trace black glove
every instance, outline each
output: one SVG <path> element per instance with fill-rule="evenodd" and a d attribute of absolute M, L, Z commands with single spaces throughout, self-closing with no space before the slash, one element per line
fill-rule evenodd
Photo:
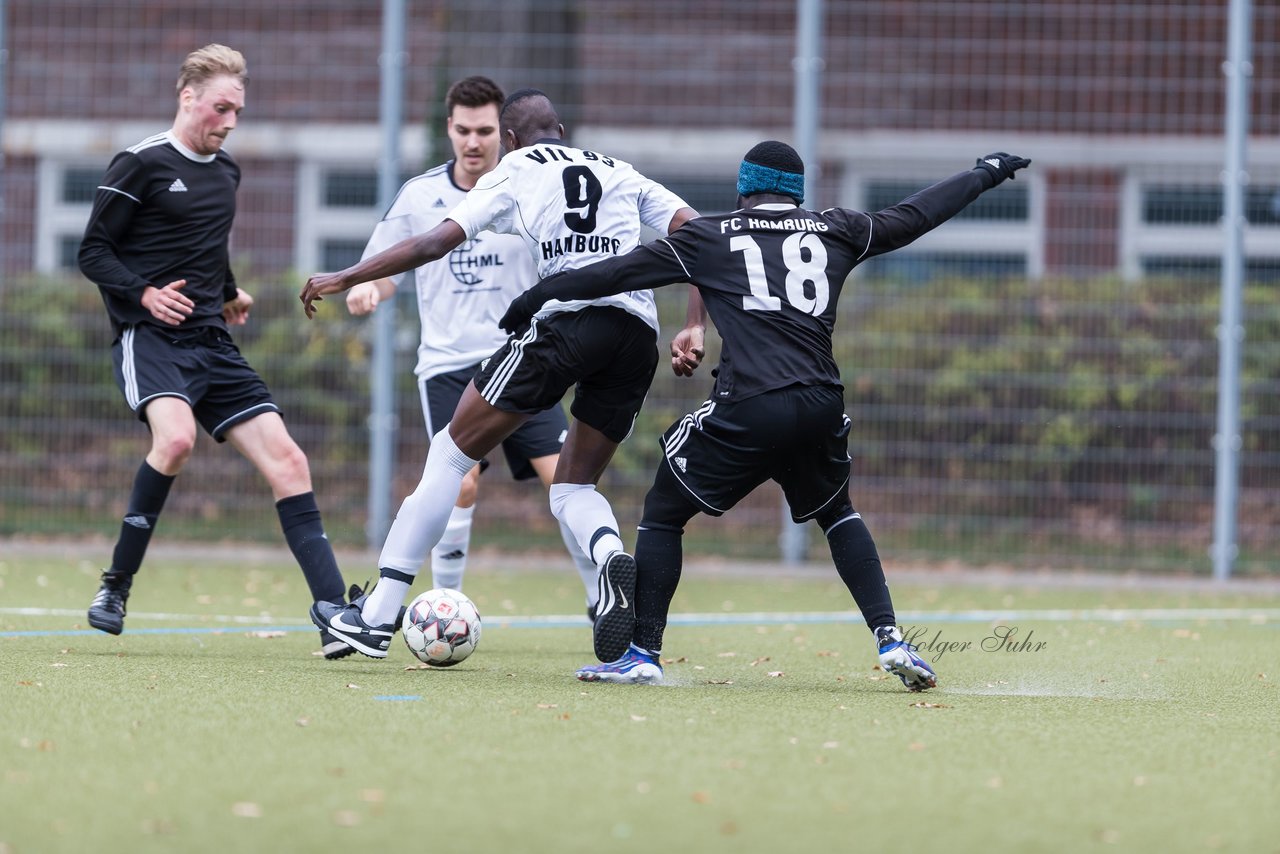
<path fill-rule="evenodd" d="M 529 328 L 531 319 L 541 307 L 544 301 L 538 294 L 538 286 L 536 285 L 513 299 L 498 324 L 503 330 L 512 335 L 520 335 Z"/>
<path fill-rule="evenodd" d="M 975 168 L 980 168 L 990 173 L 994 179 L 993 186 L 999 185 L 1004 179 L 1014 179 L 1016 171 L 1030 166 L 1031 160 L 1002 152 L 995 152 L 978 159 Z"/>

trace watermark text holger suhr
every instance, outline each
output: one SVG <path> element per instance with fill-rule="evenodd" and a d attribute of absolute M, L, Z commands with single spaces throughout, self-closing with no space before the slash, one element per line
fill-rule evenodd
<path fill-rule="evenodd" d="M 944 639 L 942 629 L 931 630 L 918 626 L 901 626 L 904 640 L 923 653 L 928 653 L 935 660 L 941 659 L 946 653 L 974 651 L 993 652 L 1038 652 L 1047 648 L 1048 642 L 1034 640 L 1034 630 L 1028 631 L 1024 637 L 1020 637 L 1018 627 L 999 625 L 994 627 L 979 641 Z"/>

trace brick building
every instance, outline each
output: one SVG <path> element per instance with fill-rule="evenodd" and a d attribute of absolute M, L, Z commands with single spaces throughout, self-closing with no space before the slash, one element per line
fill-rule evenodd
<path fill-rule="evenodd" d="M 1037 166 L 950 226 L 882 267 L 880 271 L 925 276 L 940 265 L 973 272 L 1032 276 L 1187 271 L 1206 273 L 1217 264 L 1224 117 L 1227 2 L 1104 2 L 972 3 L 956 0 L 826 1 L 823 39 L 821 181 L 809 195 L 818 204 L 874 208 L 958 169 L 986 150 L 1006 149 L 1034 157 Z M 55 272 L 71 265 L 93 190 L 111 153 L 169 124 L 176 66 L 189 49 L 220 40 L 246 53 L 251 77 L 247 110 L 228 147 L 245 171 L 234 243 L 239 264 L 261 274 L 335 267 L 353 259 L 376 217 L 381 2 L 325 0 L 220 3 L 88 0 L 8 0 L 5 81 L 3 207 L 0 223 L 0 273 Z M 538 0 L 471 2 L 407 2 L 404 172 L 412 172 L 443 157 L 441 96 L 451 78 L 486 72 L 509 89 L 537 85 L 557 98 L 574 141 L 630 160 L 706 210 L 728 209 L 736 160 L 759 137 L 791 135 L 796 12 L 793 0 L 609 3 Z M 1251 273 L 1280 278 L 1280 15 L 1273 4 L 1254 4 L 1248 253 Z"/>

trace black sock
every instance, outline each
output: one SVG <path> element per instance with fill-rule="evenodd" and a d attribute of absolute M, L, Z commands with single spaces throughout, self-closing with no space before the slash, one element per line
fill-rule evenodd
<path fill-rule="evenodd" d="M 637 565 L 637 576 L 635 594 L 635 624 L 632 640 L 636 645 L 655 654 L 661 650 L 670 606 L 682 574 L 682 538 L 685 524 L 699 512 L 681 488 L 665 459 L 658 467 L 653 484 L 645 498 L 642 518 L 637 535 L 634 557 Z"/>
<path fill-rule="evenodd" d="M 826 536 L 838 573 L 855 600 L 870 629 L 896 624 L 894 610 L 878 553 L 870 533 L 860 516 L 848 515 L 828 529 Z"/>
<path fill-rule="evenodd" d="M 682 573 L 682 531 L 641 528 L 637 535 L 635 550 L 637 573 L 635 593 L 635 609 L 636 619 L 632 640 L 637 646 L 652 652 L 661 651 L 668 612 Z"/>
<path fill-rule="evenodd" d="M 143 560 L 156 523 L 165 503 L 175 476 L 161 474 L 144 460 L 137 472 L 118 539 L 113 552 L 111 568 L 107 573 L 120 581 L 130 580 L 137 572 Z"/>
<path fill-rule="evenodd" d="M 281 499 L 275 504 L 286 540 L 304 574 L 314 600 L 340 605 L 345 603 L 345 585 L 330 543 L 325 534 L 313 491 Z"/>

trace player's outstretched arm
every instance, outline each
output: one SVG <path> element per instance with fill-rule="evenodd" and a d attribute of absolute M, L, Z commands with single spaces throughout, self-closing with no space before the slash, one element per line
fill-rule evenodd
<path fill-rule="evenodd" d="M 570 270 L 563 271 L 539 282 L 514 299 L 499 322 L 501 328 L 511 334 L 523 332 L 528 326 L 530 319 L 550 300 L 592 300 L 627 291 L 642 290 L 685 281 L 687 274 L 664 239 L 635 248 L 626 254 Z"/>
<path fill-rule="evenodd" d="M 299 296 L 308 319 L 313 317 L 316 310 L 314 303 L 321 301 L 327 295 L 343 292 L 358 284 L 399 274 L 440 258 L 464 242 L 467 237 L 461 226 L 448 218 L 429 231 L 406 239 L 387 249 L 337 273 L 318 274 L 308 279 Z"/>
<path fill-rule="evenodd" d="M 1031 160 L 1002 152 L 998 152 L 979 158 L 974 167 L 921 190 L 895 205 L 868 215 L 875 222 L 869 233 L 863 259 L 885 253 L 909 244 L 953 217 L 986 191 L 1013 177 L 1015 172 L 1030 165 Z"/>

